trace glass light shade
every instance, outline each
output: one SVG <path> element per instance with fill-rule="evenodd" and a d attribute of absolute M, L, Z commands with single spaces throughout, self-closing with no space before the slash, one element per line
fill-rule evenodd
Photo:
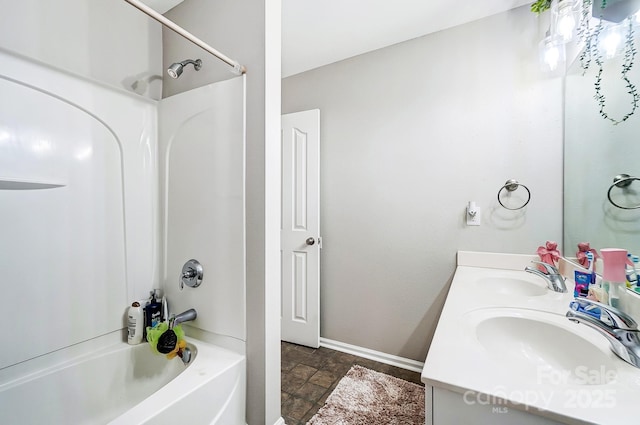
<path fill-rule="evenodd" d="M 575 30 L 579 21 L 578 11 L 580 10 L 581 1 L 571 0 L 554 0 L 551 5 L 552 21 L 552 33 L 561 36 L 564 42 L 569 42 L 574 38 Z"/>
<path fill-rule="evenodd" d="M 563 38 L 558 35 L 549 35 L 539 43 L 539 56 L 541 69 L 546 72 L 552 72 L 563 68 L 566 60 L 565 43 Z"/>
<path fill-rule="evenodd" d="M 610 59 L 623 53 L 625 41 L 625 34 L 627 29 L 625 25 L 621 24 L 617 25 L 608 25 L 603 29 L 598 38 L 598 48 L 603 58 Z"/>

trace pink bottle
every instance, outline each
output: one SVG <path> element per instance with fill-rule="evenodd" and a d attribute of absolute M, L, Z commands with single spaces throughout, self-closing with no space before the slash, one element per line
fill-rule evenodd
<path fill-rule="evenodd" d="M 625 312 L 627 307 L 625 302 L 626 292 L 626 280 L 625 265 L 630 263 L 627 256 L 627 250 L 614 248 L 607 248 L 600 250 L 604 265 L 603 274 L 603 288 L 608 297 L 608 304 L 613 307 Z"/>

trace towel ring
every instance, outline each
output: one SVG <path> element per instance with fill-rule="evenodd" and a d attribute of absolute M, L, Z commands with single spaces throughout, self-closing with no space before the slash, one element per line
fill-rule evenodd
<path fill-rule="evenodd" d="M 640 204 L 632 207 L 627 207 L 619 205 L 614 202 L 611 197 L 611 192 L 614 187 L 622 188 L 623 190 L 627 188 L 631 185 L 634 180 L 640 180 L 640 178 L 631 176 L 627 174 L 622 173 L 614 177 L 613 183 L 609 188 L 607 194 L 608 199 L 611 204 L 618 208 L 627 210 L 640 209 Z"/>
<path fill-rule="evenodd" d="M 500 205 L 506 209 L 511 210 L 518 210 L 524 208 L 529 202 L 531 198 L 531 193 L 527 186 L 520 183 L 514 179 L 509 179 L 499 190 L 497 196 L 498 201 Z M 508 192 L 512 192 L 518 189 L 519 187 L 523 187 L 527 192 L 527 199 L 524 204 L 516 208 L 511 208 L 504 205 L 501 200 L 500 197 L 501 192 L 506 189 Z"/>

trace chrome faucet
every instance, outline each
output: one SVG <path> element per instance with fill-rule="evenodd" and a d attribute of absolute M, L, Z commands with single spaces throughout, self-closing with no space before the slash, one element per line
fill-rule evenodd
<path fill-rule="evenodd" d="M 561 275 L 556 267 L 552 265 L 538 261 L 532 261 L 532 263 L 537 264 L 542 266 L 546 268 L 547 273 L 542 272 L 536 268 L 528 267 L 525 268 L 525 271 L 539 276 L 546 280 L 548 286 L 552 291 L 564 293 L 568 291 L 565 282 L 565 278 Z"/>
<path fill-rule="evenodd" d="M 571 304 L 571 309 L 566 313 L 566 317 L 570 320 L 577 323 L 582 323 L 601 333 L 610 343 L 612 351 L 619 357 L 628 363 L 640 369 L 640 332 L 637 328 L 637 323 L 629 316 L 623 312 L 613 307 L 584 298 L 577 298 Z M 585 308 L 599 307 L 600 311 L 598 319 L 589 314 L 584 312 Z"/>
<path fill-rule="evenodd" d="M 196 319 L 197 318 L 197 314 L 196 310 L 192 308 L 192 309 L 187 310 L 173 317 L 173 324 L 174 326 L 188 321 L 192 321 Z"/>
<path fill-rule="evenodd" d="M 181 323 L 195 320 L 197 317 L 197 313 L 195 309 L 192 308 L 174 316 L 170 320 L 170 327 L 176 326 Z M 192 358 L 192 350 L 187 346 L 186 348 L 180 349 L 177 354 L 183 362 L 185 366 L 191 362 Z"/>

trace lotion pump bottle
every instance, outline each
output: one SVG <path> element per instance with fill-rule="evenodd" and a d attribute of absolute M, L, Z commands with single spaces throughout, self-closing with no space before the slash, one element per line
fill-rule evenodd
<path fill-rule="evenodd" d="M 623 249 L 608 248 L 600 250 L 603 260 L 604 265 L 603 270 L 603 287 L 608 296 L 608 304 L 613 307 L 627 313 L 626 296 L 626 266 L 629 262 L 627 255 L 627 251 Z"/>
<path fill-rule="evenodd" d="M 143 307 L 136 300 L 129 308 L 127 314 L 128 334 L 128 338 L 127 342 L 132 345 L 136 345 L 142 342 L 143 334 L 144 322 L 144 318 Z"/>

